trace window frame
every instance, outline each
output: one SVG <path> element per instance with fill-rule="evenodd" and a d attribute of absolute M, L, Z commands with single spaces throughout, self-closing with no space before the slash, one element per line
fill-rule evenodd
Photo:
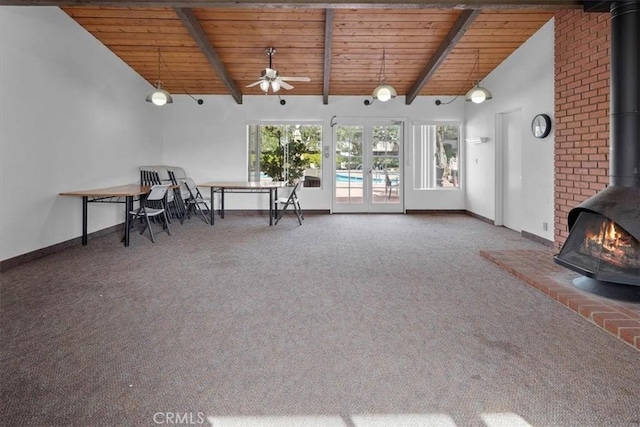
<path fill-rule="evenodd" d="M 462 121 L 446 121 L 430 120 L 428 121 L 414 121 L 412 125 L 413 127 L 413 138 L 412 155 L 413 159 L 412 176 L 413 191 L 458 191 L 463 190 L 464 162 L 465 155 L 464 148 L 463 128 L 464 124 Z M 457 154 L 457 185 L 447 186 L 439 186 L 436 184 L 437 180 L 437 168 L 435 164 L 436 152 L 434 140 L 437 126 L 457 126 L 458 130 L 457 141 L 457 152 L 453 148 L 453 153 Z M 446 164 L 444 168 L 443 173 L 447 171 L 451 166 L 451 158 L 454 156 L 447 156 Z M 425 132 L 433 132 L 434 136 L 424 138 Z M 452 172 L 450 180 L 454 179 Z"/>
<path fill-rule="evenodd" d="M 319 178 L 319 187 L 323 186 L 322 170 L 323 166 L 323 158 L 322 151 L 324 140 L 324 135 L 325 131 L 323 122 L 316 120 L 260 120 L 258 121 L 249 121 L 245 122 L 246 134 L 246 153 L 247 179 L 255 181 L 259 180 L 260 174 L 256 176 L 255 170 L 261 171 L 261 166 L 260 155 L 256 156 L 255 160 L 252 160 L 252 149 L 256 146 L 251 138 L 252 134 L 252 127 L 258 130 L 256 133 L 257 147 L 258 153 L 262 153 L 262 142 L 261 137 L 262 133 L 259 130 L 264 126 L 283 126 L 285 129 L 285 135 L 288 135 L 288 127 L 297 125 L 304 126 L 315 126 L 319 128 L 320 132 L 320 137 L 317 143 L 317 151 L 311 152 L 317 155 L 318 163 L 316 168 L 317 170 L 316 177 Z M 305 173 L 309 168 L 305 168 Z"/>

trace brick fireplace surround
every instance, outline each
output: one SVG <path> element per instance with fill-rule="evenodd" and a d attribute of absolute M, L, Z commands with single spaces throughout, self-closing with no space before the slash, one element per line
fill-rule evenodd
<path fill-rule="evenodd" d="M 555 246 L 559 249 L 568 237 L 567 215 L 571 209 L 606 187 L 609 181 L 609 115 L 610 105 L 609 90 L 610 68 L 610 13 L 587 13 L 577 10 L 558 12 L 555 16 L 555 176 L 554 182 L 555 188 Z"/>
<path fill-rule="evenodd" d="M 570 210 L 606 187 L 609 181 L 610 45 L 610 13 L 587 13 L 580 10 L 568 10 L 555 13 L 555 117 L 554 126 L 555 148 L 555 192 L 554 245 L 557 253 L 569 235 L 567 217 Z M 572 285 L 572 279 L 580 276 L 552 262 L 553 251 L 536 251 L 503 251 L 481 252 L 483 256 L 528 284 L 639 350 L 640 346 L 640 303 L 620 302 L 581 291 Z"/>

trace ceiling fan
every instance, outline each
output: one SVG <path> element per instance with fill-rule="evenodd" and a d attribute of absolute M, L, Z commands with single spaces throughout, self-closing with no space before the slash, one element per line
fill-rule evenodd
<path fill-rule="evenodd" d="M 312 79 L 308 77 L 288 77 L 280 76 L 277 70 L 273 69 L 272 64 L 272 57 L 276 52 L 276 48 L 270 47 L 265 50 L 265 52 L 269 57 L 269 67 L 263 70 L 261 74 L 261 79 L 246 86 L 247 87 L 252 87 L 258 85 L 266 93 L 268 93 L 270 88 L 274 93 L 279 91 L 281 87 L 289 91 L 295 87 L 286 82 L 291 81 L 308 82 Z"/>

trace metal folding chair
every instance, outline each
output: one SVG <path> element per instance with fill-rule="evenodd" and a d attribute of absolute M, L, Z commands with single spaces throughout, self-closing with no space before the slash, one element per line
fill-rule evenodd
<path fill-rule="evenodd" d="M 140 205 L 138 209 L 128 213 L 131 217 L 130 224 L 133 224 L 136 219 L 145 217 L 145 224 L 140 232 L 141 236 L 148 227 L 149 229 L 152 242 L 155 242 L 153 231 L 151 225 L 151 219 L 158 218 L 163 222 L 163 229 L 165 229 L 170 236 L 169 221 L 166 211 L 166 196 L 169 185 L 153 185 L 151 188 L 151 192 L 144 198 L 140 200 Z"/>
<path fill-rule="evenodd" d="M 184 221 L 185 217 L 190 218 L 185 204 L 185 199 L 189 197 L 188 193 L 178 181 L 173 170 L 167 169 L 168 176 L 170 181 L 174 187 L 173 189 L 168 191 L 168 206 L 173 216 L 179 218 L 181 225 Z"/>
<path fill-rule="evenodd" d="M 187 213 L 191 210 L 200 214 L 205 222 L 208 224 L 210 222 L 204 212 L 206 210 L 208 213 L 213 208 L 211 200 L 203 197 L 195 183 L 192 178 L 185 178 L 183 181 L 184 184 L 189 193 L 189 197 L 185 201 L 187 208 Z"/>
<path fill-rule="evenodd" d="M 295 184 L 290 193 L 288 197 L 282 197 L 278 198 L 276 202 L 279 206 L 279 212 L 274 224 L 277 224 L 282 217 L 284 216 L 285 212 L 289 206 L 293 207 L 295 213 L 298 219 L 299 225 L 302 225 L 302 220 L 304 220 L 304 217 L 299 200 L 298 193 L 299 189 L 303 183 L 303 180 L 298 180 Z"/>

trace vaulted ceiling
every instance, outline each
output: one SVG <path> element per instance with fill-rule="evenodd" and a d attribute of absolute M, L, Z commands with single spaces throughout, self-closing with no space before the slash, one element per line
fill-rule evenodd
<path fill-rule="evenodd" d="M 21 0 L 20 4 L 60 6 L 65 12 L 150 83 L 161 80 L 168 91 L 174 94 L 204 95 L 208 94 L 229 95 L 241 104 L 243 95 L 263 94 L 259 86 L 245 87 L 260 78 L 261 72 L 270 64 L 265 48 L 274 47 L 273 66 L 282 76 L 310 76 L 311 82 L 292 82 L 293 89 L 280 91 L 287 95 L 321 95 L 324 103 L 328 103 L 330 96 L 341 95 L 369 96 L 380 79 L 384 53 L 384 77 L 409 104 L 419 95 L 451 96 L 465 94 L 478 80 L 482 79 L 547 22 L 561 9 L 583 8 L 583 1 L 552 0 L 452 1 L 404 0 L 381 2 L 278 0 L 274 1 L 166 0 Z M 0 4 L 12 4 L 11 0 L 0 0 Z"/>

